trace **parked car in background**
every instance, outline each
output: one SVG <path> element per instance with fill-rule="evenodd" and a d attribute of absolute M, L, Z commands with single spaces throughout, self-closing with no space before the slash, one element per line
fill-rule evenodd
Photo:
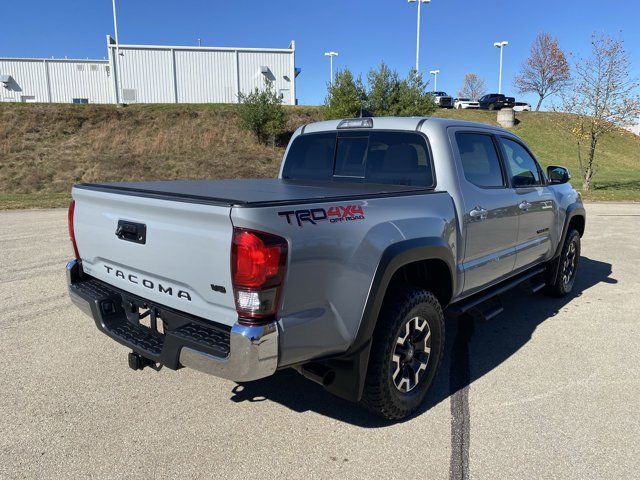
<path fill-rule="evenodd" d="M 505 108 L 513 108 L 515 104 L 515 97 L 507 97 L 503 94 L 492 93 L 484 96 L 480 98 L 479 103 L 479 109 L 497 110 Z"/>
<path fill-rule="evenodd" d="M 516 111 L 531 111 L 531 106 L 529 103 L 525 102 L 515 102 L 513 109 Z"/>
<path fill-rule="evenodd" d="M 459 109 L 475 109 L 479 108 L 479 103 L 478 101 L 474 101 L 469 98 L 456 98 L 454 101 L 454 108 Z"/>
<path fill-rule="evenodd" d="M 435 91 L 429 92 L 434 98 L 434 102 L 438 107 L 443 108 L 453 108 L 453 98 L 443 91 Z"/>

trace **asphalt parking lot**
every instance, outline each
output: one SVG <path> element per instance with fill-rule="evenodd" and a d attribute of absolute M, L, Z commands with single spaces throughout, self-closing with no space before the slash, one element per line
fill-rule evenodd
<path fill-rule="evenodd" d="M 472 478 L 476 479 L 575 478 L 637 478 L 640 474 L 640 273 L 640 216 L 637 204 L 590 204 L 579 272 L 574 295 L 564 300 L 550 299 L 522 288 L 507 296 L 505 313 L 487 323 L 448 323 L 446 359 L 423 412 L 402 424 L 388 424 L 324 392 L 321 388 L 290 371 L 242 386 L 186 369 L 134 372 L 127 368 L 126 349 L 98 332 L 90 319 L 72 306 L 66 295 L 64 265 L 71 255 L 66 229 L 66 210 L 0 211 L 0 474 L 0 478 L 203 478 Z"/>

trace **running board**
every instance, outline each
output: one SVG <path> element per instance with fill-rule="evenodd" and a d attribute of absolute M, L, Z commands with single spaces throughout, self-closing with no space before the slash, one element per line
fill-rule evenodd
<path fill-rule="evenodd" d="M 498 315 L 504 311 L 503 305 L 501 299 L 499 295 L 495 295 L 495 296 L 488 299 L 476 306 L 466 312 L 473 318 L 480 321 L 487 321 L 493 318 Z"/>
<path fill-rule="evenodd" d="M 536 293 L 541 290 L 546 286 L 546 282 L 544 277 L 543 275 L 539 275 L 530 279 L 531 288 L 533 293 Z"/>
<path fill-rule="evenodd" d="M 540 266 L 524 272 L 502 282 L 484 291 L 462 300 L 452 305 L 447 308 L 447 313 L 454 317 L 458 317 L 468 313 L 478 315 L 480 312 L 480 318 L 487 320 L 494 317 L 503 311 L 502 303 L 497 296 L 512 289 L 525 281 L 533 279 L 545 272 L 546 267 Z M 545 286 L 537 282 L 532 284 L 532 288 L 535 292 Z M 495 306 L 483 307 L 484 302 L 493 302 Z M 495 305 L 497 301 L 498 306 Z"/>

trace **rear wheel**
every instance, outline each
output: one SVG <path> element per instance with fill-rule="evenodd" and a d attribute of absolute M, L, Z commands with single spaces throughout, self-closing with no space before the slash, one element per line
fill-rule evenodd
<path fill-rule="evenodd" d="M 574 229 L 570 229 L 567 234 L 560 256 L 548 266 L 546 293 L 559 297 L 564 297 L 572 291 L 577 273 L 580 255 L 580 235 L 578 231 Z"/>
<path fill-rule="evenodd" d="M 437 299 L 431 292 L 410 286 L 405 286 L 395 290 L 385 302 L 373 336 L 370 358 L 362 401 L 363 405 L 373 412 L 388 419 L 397 420 L 407 417 L 416 411 L 424 399 L 441 363 L 444 344 L 444 319 L 442 309 Z"/>

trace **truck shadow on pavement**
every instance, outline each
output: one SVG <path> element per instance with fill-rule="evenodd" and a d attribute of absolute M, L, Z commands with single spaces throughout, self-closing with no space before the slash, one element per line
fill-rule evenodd
<path fill-rule="evenodd" d="M 488 322 L 479 324 L 468 317 L 447 318 L 447 333 L 445 350 L 442 365 L 422 407 L 414 416 L 418 416 L 451 397 L 452 435 L 464 436 L 464 429 L 468 427 L 468 404 L 466 394 L 468 388 L 472 383 L 500 365 L 529 341 L 538 325 L 557 314 L 564 307 L 570 308 L 571 301 L 599 283 L 618 283 L 611 276 L 611 264 L 581 256 L 578 274 L 572 294 L 565 298 L 551 298 L 540 293 L 532 294 L 526 283 L 503 296 L 504 312 Z M 390 425 L 388 421 L 376 417 L 357 405 L 331 395 L 320 386 L 304 378 L 292 369 L 286 369 L 268 378 L 235 386 L 232 390 L 231 400 L 235 402 L 259 402 L 268 400 L 279 403 L 297 412 L 311 411 L 364 428 L 378 428 Z"/>

